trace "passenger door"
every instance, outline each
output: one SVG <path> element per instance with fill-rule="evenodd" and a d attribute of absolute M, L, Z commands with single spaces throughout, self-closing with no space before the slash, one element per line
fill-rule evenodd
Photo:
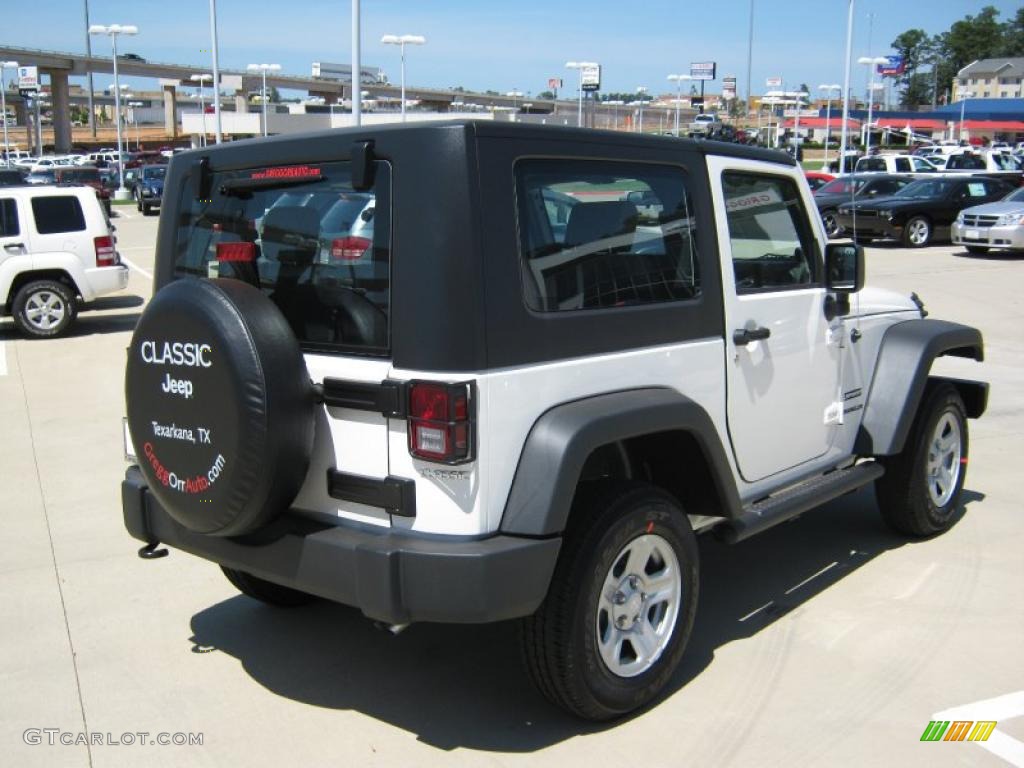
<path fill-rule="evenodd" d="M 841 322 L 826 320 L 821 233 L 807 212 L 813 210 L 796 179 L 796 171 L 776 165 L 709 156 L 708 163 L 717 214 L 726 319 L 727 417 L 732 446 L 741 476 L 750 483 L 823 457 L 832 445 L 842 412 L 839 394 Z"/>

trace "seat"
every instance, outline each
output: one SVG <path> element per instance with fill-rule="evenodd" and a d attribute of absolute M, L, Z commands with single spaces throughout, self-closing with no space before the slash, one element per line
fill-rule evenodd
<path fill-rule="evenodd" d="M 580 202 L 571 209 L 567 224 L 564 245 L 568 247 L 573 247 L 588 243 L 635 232 L 639 213 L 635 205 L 627 201 Z"/>

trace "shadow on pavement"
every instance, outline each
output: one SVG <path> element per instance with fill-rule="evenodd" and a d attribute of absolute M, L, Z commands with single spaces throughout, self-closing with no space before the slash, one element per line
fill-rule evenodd
<path fill-rule="evenodd" d="M 1019 251 L 991 249 L 984 252 L 974 253 L 970 253 L 965 248 L 952 254 L 960 258 L 979 260 L 1002 261 L 1018 261 L 1024 256 L 1024 252 Z"/>
<path fill-rule="evenodd" d="M 143 297 L 130 294 L 101 297 L 86 303 L 82 307 L 82 311 L 96 311 L 122 309 L 132 308 L 141 306 L 146 302 Z"/>
<path fill-rule="evenodd" d="M 415 734 L 420 741 L 444 750 L 459 748 L 503 752 L 529 752 L 584 734 L 615 726 L 584 723 L 560 712 L 535 691 L 520 664 L 515 621 L 488 625 L 417 624 L 396 637 L 376 628 L 353 609 L 325 602 L 294 610 L 271 608 L 239 595 L 194 614 L 191 624 L 194 652 L 220 651 L 235 657 L 254 680 L 276 694 L 318 707 L 355 710 Z M 699 538 L 702 589 L 695 627 L 683 663 L 665 695 L 671 696 L 712 663 L 717 647 L 752 636 L 883 553 L 908 543 L 889 532 L 880 519 L 871 490 L 864 490 L 732 547 L 706 535 Z M 978 493 L 964 492 L 966 504 L 984 497 Z"/>

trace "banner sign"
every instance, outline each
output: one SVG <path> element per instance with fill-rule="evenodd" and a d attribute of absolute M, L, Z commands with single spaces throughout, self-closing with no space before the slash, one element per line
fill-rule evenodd
<path fill-rule="evenodd" d="M 716 62 L 697 62 L 690 65 L 690 75 L 692 79 L 703 80 L 714 80 L 716 71 Z"/>
<path fill-rule="evenodd" d="M 549 78 L 547 82 L 548 88 L 549 90 L 556 91 L 562 88 L 563 84 L 562 79 L 558 78 Z"/>
<path fill-rule="evenodd" d="M 729 100 L 736 98 L 737 84 L 737 78 L 734 76 L 727 76 L 723 78 L 723 88 L 722 95 L 724 99 Z"/>
<path fill-rule="evenodd" d="M 882 76 L 888 76 L 893 77 L 904 74 L 906 70 L 906 63 L 903 57 L 899 55 L 888 55 L 888 64 L 881 64 L 877 65 L 877 73 Z"/>
<path fill-rule="evenodd" d="M 581 71 L 581 80 L 582 90 L 587 91 L 600 91 L 601 69 L 600 65 L 584 67 Z"/>
<path fill-rule="evenodd" d="M 38 67 L 34 66 L 22 66 L 17 68 L 18 74 L 18 89 L 28 91 L 39 90 L 39 84 Z"/>
<path fill-rule="evenodd" d="M 781 77 L 770 77 L 766 79 L 766 87 L 781 87 L 783 82 Z"/>

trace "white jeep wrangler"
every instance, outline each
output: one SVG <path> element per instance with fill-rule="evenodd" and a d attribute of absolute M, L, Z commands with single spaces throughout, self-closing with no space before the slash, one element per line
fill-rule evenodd
<path fill-rule="evenodd" d="M 120 261 L 113 230 L 92 187 L 23 186 L 0 188 L 0 315 L 11 315 L 17 327 L 26 335 L 40 339 L 63 334 L 75 320 L 80 302 L 88 302 L 102 295 L 123 289 L 127 286 L 129 271 Z"/>
<path fill-rule="evenodd" d="M 123 481 L 123 520 L 146 558 L 167 554 L 161 543 L 213 560 L 243 593 L 274 604 L 295 604 L 317 596 L 349 604 L 381 623 L 489 622 L 520 617 L 528 672 L 549 700 L 585 718 L 609 719 L 650 703 L 668 683 L 687 646 L 700 590 L 695 532 L 714 531 L 735 542 L 872 482 L 888 525 L 918 538 L 942 532 L 956 521 L 968 450 L 967 420 L 986 409 L 987 384 L 931 377 L 931 362 L 941 354 L 983 359 L 982 335 L 970 327 L 926 319 L 917 299 L 863 288 L 863 251 L 856 245 L 828 242 L 801 170 L 784 154 L 728 144 L 513 124 L 458 122 L 329 132 L 209 148 L 177 156 L 170 165 L 158 239 L 155 295 L 139 322 L 129 350 L 126 383 L 129 448 L 138 458 Z"/>

